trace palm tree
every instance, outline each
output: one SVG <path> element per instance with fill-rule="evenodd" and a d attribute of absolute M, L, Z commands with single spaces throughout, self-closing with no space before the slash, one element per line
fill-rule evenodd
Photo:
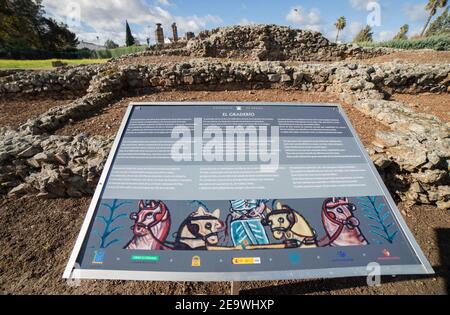
<path fill-rule="evenodd" d="M 336 30 L 337 28 L 336 42 L 338 42 L 338 40 L 340 33 L 346 26 L 346 18 L 343 16 L 341 16 L 337 21 L 335 24 Z"/>
<path fill-rule="evenodd" d="M 393 39 L 396 40 L 407 40 L 407 34 L 409 31 L 409 26 L 410 25 L 406 24 L 401 27 L 399 32 L 397 33 Z"/>
<path fill-rule="evenodd" d="M 426 23 L 422 31 L 421 36 L 422 38 L 425 33 L 425 32 L 429 25 L 433 16 L 437 13 L 437 9 L 446 7 L 448 2 L 447 0 L 429 0 L 425 8 L 429 13 L 429 15 Z"/>

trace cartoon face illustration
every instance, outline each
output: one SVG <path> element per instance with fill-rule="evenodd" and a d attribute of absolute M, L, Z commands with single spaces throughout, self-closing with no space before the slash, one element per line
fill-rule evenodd
<path fill-rule="evenodd" d="M 239 200 L 231 200 L 230 202 L 231 206 L 230 211 L 234 219 L 256 218 L 263 219 L 266 208 L 266 204 L 267 200 L 249 199 L 243 199 Z"/>
<path fill-rule="evenodd" d="M 130 219 L 136 221 L 132 227 L 134 235 L 140 237 L 148 235 L 150 233 L 149 229 L 150 229 L 158 223 L 162 221 L 167 212 L 166 206 L 162 202 L 152 200 L 146 201 L 141 200 L 139 204 L 139 212 L 135 213 L 131 213 Z"/>
<path fill-rule="evenodd" d="M 274 238 L 276 239 L 290 242 L 298 247 L 307 248 L 312 248 L 317 247 L 317 243 L 315 233 L 314 231 L 308 222 L 300 213 L 286 205 L 284 205 L 278 202 L 273 210 L 268 208 L 266 223 L 271 229 Z"/>
<path fill-rule="evenodd" d="M 189 231 L 195 236 L 199 237 L 211 245 L 215 245 L 219 243 L 219 238 L 218 233 L 222 232 L 225 228 L 225 224 L 220 218 L 220 209 L 216 209 L 213 213 L 208 213 L 202 206 L 198 210 L 189 217 L 190 222 L 189 225 Z"/>
<path fill-rule="evenodd" d="M 216 209 L 214 212 L 210 213 L 203 207 L 199 207 L 197 211 L 193 213 L 187 218 L 184 221 L 181 225 L 176 238 L 175 245 L 175 249 L 181 250 L 204 249 L 208 246 L 216 245 L 220 242 L 219 234 L 225 230 L 225 223 L 220 218 L 220 209 Z"/>
<path fill-rule="evenodd" d="M 284 238 L 286 232 L 289 232 L 295 223 L 295 217 L 293 211 L 287 210 L 289 209 L 284 209 L 280 202 L 278 203 L 273 211 L 269 212 L 267 219 L 267 224 L 271 228 L 273 236 L 275 239 L 279 240 Z"/>
<path fill-rule="evenodd" d="M 348 198 L 332 198 L 325 201 L 325 206 L 328 216 L 333 219 L 337 221 L 345 224 L 349 226 L 353 226 L 355 227 L 359 226 L 359 222 L 357 218 L 353 215 L 356 210 L 356 206 L 349 202 Z"/>
<path fill-rule="evenodd" d="M 149 200 L 146 201 L 142 200 L 139 203 L 139 212 L 130 214 L 130 218 L 134 221 L 134 225 L 131 228 L 134 234 L 132 239 L 125 247 L 125 249 L 136 250 L 152 250 L 171 249 L 164 244 L 170 231 L 171 221 L 169 210 L 165 203 L 161 201 Z"/>

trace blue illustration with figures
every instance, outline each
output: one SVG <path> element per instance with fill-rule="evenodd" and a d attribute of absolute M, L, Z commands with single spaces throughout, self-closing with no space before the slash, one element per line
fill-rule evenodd
<path fill-rule="evenodd" d="M 268 200 L 246 199 L 241 200 L 231 200 L 230 215 L 232 219 L 231 226 L 231 235 L 234 246 L 263 245 L 269 244 L 269 240 L 267 236 L 262 222 L 265 218 L 266 204 Z"/>
<path fill-rule="evenodd" d="M 93 228 L 93 238 L 89 248 L 101 250 L 112 247 L 119 247 L 123 249 L 148 251 L 157 250 L 169 251 L 178 250 L 245 250 L 310 248 L 331 247 L 366 246 L 372 243 L 379 245 L 393 245 L 400 237 L 399 228 L 384 199 L 384 197 L 338 197 L 297 200 L 242 199 L 223 201 L 202 201 L 122 200 L 111 200 L 102 203 Z"/>
<path fill-rule="evenodd" d="M 260 220 L 241 220 L 232 222 L 231 227 L 233 244 L 236 246 L 243 245 L 241 246 L 252 245 L 264 245 L 269 244 L 269 241 L 262 224 Z"/>

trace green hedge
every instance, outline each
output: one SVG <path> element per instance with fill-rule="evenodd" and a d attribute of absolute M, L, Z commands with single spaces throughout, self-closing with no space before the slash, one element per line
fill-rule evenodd
<path fill-rule="evenodd" d="M 411 50 L 416 49 L 432 49 L 440 51 L 450 51 L 450 35 L 440 35 L 438 36 L 432 36 L 424 38 L 404 40 L 393 40 L 381 42 L 373 42 L 357 43 L 360 45 L 366 47 L 385 47 L 390 48 Z"/>
<path fill-rule="evenodd" d="M 102 59 L 107 58 L 115 58 L 119 57 L 123 55 L 131 54 L 141 52 L 146 50 L 147 46 L 132 46 L 128 47 L 122 47 L 113 49 L 109 49 L 93 51 L 92 53 L 92 57 L 94 58 L 98 58 Z"/>
<path fill-rule="evenodd" d="M 13 49 L 5 48 L 0 48 L 0 59 L 30 60 L 64 59 L 96 59 L 115 58 L 124 55 L 145 51 L 148 46 L 132 46 L 130 47 L 125 47 L 93 51 L 88 49 L 83 49 L 79 50 L 55 52 L 53 51 L 24 49 L 12 48 Z"/>
<path fill-rule="evenodd" d="M 60 52 L 41 50 L 22 49 L 12 48 L 13 49 L 6 48 L 0 48 L 0 59 L 30 60 L 35 60 L 58 59 L 84 59 L 91 58 L 93 52 L 87 49 L 68 51 L 60 51 Z"/>

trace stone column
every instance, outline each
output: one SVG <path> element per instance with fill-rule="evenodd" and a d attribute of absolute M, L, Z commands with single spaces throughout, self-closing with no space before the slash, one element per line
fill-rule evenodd
<path fill-rule="evenodd" d="M 178 42 L 178 32 L 176 23 L 173 23 L 172 26 L 173 38 L 173 42 Z"/>
<path fill-rule="evenodd" d="M 155 37 L 157 45 L 158 44 L 164 44 L 164 34 L 163 29 L 161 25 L 162 25 L 161 23 L 157 23 L 156 26 Z"/>

